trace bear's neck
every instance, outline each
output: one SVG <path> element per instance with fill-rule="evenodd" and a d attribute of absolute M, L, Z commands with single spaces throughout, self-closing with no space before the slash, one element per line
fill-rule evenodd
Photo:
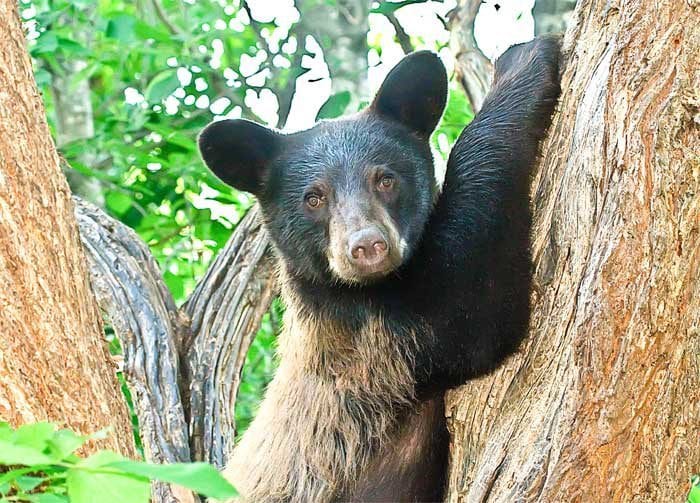
<path fill-rule="evenodd" d="M 414 380 L 411 362 L 416 337 L 397 337 L 391 333 L 380 313 L 364 317 L 362 323 L 345 326 L 330 317 L 314 310 L 283 282 L 283 295 L 286 305 L 284 328 L 279 340 L 280 366 L 268 389 L 255 419 L 235 450 L 227 474 L 250 501 L 287 501 L 326 502 L 347 493 L 370 465 L 376 454 L 397 431 L 401 419 L 414 405 Z"/>

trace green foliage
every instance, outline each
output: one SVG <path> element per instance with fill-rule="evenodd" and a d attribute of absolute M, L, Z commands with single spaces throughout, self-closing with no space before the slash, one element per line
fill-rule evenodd
<path fill-rule="evenodd" d="M 693 475 L 690 480 L 691 487 L 687 499 L 687 503 L 700 503 L 700 475 Z"/>
<path fill-rule="evenodd" d="M 77 435 L 69 430 L 57 430 L 54 424 L 44 422 L 24 425 L 15 430 L 6 423 L 0 423 L 0 503 L 16 501 L 43 503 L 131 503 L 148 502 L 150 497 L 150 480 L 156 480 L 177 484 L 208 497 L 224 499 L 236 496 L 236 491 L 219 473 L 214 467 L 205 463 L 159 465 L 129 460 L 111 451 L 100 451 L 86 458 L 77 457 L 75 451 L 91 439 L 104 438 L 103 432 L 89 437 Z"/>
<path fill-rule="evenodd" d="M 56 93 L 70 93 L 78 82 L 89 79 L 95 135 L 59 146 L 62 154 L 73 168 L 88 178 L 98 180 L 107 211 L 134 229 L 149 245 L 164 272 L 165 280 L 178 302 L 183 302 L 249 206 L 251 199 L 228 188 L 202 166 L 195 140 L 203 127 L 217 116 L 245 117 L 260 120 L 246 102 L 267 88 L 280 97 L 289 91 L 288 86 L 303 70 L 298 62 L 305 50 L 286 43 L 296 36 L 271 23 L 252 21 L 244 7 L 211 0 L 192 2 L 169 0 L 134 2 L 114 0 L 94 2 L 63 0 L 21 1 L 22 6 L 32 7 L 22 13 L 32 25 L 29 36 L 38 82 L 44 95 L 51 129 L 55 132 L 59 126 Z M 258 62 L 250 65 L 257 76 L 241 74 L 241 60 Z M 79 58 L 83 69 L 71 75 L 70 63 Z M 56 87 L 58 76 L 68 80 L 67 89 Z"/>
<path fill-rule="evenodd" d="M 450 90 L 448 100 L 445 111 L 441 120 L 432 136 L 433 145 L 443 158 L 447 159 L 452 146 L 457 139 L 464 128 L 473 118 L 473 113 L 470 104 L 466 95 L 462 88 L 457 83 L 453 82 L 450 85 Z"/>
<path fill-rule="evenodd" d="M 350 102 L 351 98 L 349 91 L 343 91 L 329 97 L 325 104 L 321 107 L 317 115 L 317 120 L 336 118 L 341 116 L 345 113 L 346 109 Z"/>

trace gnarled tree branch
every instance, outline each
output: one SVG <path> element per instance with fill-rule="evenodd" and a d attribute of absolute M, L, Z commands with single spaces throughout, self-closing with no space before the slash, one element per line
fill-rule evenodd
<path fill-rule="evenodd" d="M 235 434 L 234 405 L 240 383 L 240 376 L 247 352 L 263 315 L 267 310 L 273 297 L 274 276 L 267 235 L 261 225 L 258 206 L 252 208 L 238 225 L 236 231 L 182 309 L 191 320 L 192 342 L 183 349 L 186 353 L 185 366 L 188 372 L 191 439 L 193 459 L 208 461 L 222 468 L 232 447 Z"/>
<path fill-rule="evenodd" d="M 274 291 L 274 275 L 269 252 L 268 239 L 261 226 L 257 206 L 249 211 L 184 306 L 177 308 L 147 247 L 133 231 L 92 205 L 75 198 L 75 209 L 81 236 L 90 266 L 92 284 L 99 304 L 110 320 L 124 350 L 124 373 L 134 399 L 134 406 L 147 459 L 160 463 L 206 460 L 223 467 L 235 436 L 233 409 L 247 350 L 272 299 Z M 155 484 L 153 493 L 154 501 L 194 501 L 194 495 L 177 493 L 175 489 L 163 484 Z"/>

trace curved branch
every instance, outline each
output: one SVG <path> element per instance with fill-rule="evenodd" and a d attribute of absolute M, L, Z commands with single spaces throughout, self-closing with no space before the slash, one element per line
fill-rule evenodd
<path fill-rule="evenodd" d="M 133 231 L 92 205 L 76 198 L 76 212 L 82 240 L 89 260 L 93 286 L 100 307 L 106 312 L 123 346 L 125 375 L 133 397 L 147 459 L 161 463 L 206 460 L 222 467 L 232 447 L 235 434 L 234 407 L 246 354 L 274 294 L 274 276 L 268 238 L 262 228 L 257 205 L 249 211 L 184 306 L 178 310 L 147 247 Z"/>
<path fill-rule="evenodd" d="M 448 27 L 450 31 L 450 46 L 455 58 L 455 72 L 469 99 L 474 113 L 480 109 L 491 85 L 493 70 L 493 65 L 478 47 L 474 35 L 474 23 L 482 0 L 460 0 L 457 7 L 448 15 Z"/>
<path fill-rule="evenodd" d="M 162 5 L 159 0 L 152 0 L 152 4 L 157 15 L 159 19 L 172 35 L 181 36 L 183 33 L 170 19 L 169 15 L 165 11 Z"/>
<path fill-rule="evenodd" d="M 133 397 L 135 412 L 139 420 L 140 432 L 147 460 L 159 463 L 187 462 L 191 460 L 185 418 L 178 385 L 178 361 L 174 335 L 178 330 L 176 306 L 148 249 L 134 231 L 113 219 L 93 205 L 74 198 L 76 215 L 83 244 L 89 264 L 93 289 L 101 309 L 106 312 L 121 343 L 124 355 L 124 373 Z M 159 501 L 177 501 L 172 488 L 166 484 L 154 484 L 154 500 Z"/>
<path fill-rule="evenodd" d="M 268 309 L 274 295 L 274 276 L 267 235 L 264 231 L 259 216 L 258 205 L 252 208 L 238 225 L 235 232 L 182 309 L 191 320 L 191 340 L 185 344 L 183 358 L 189 386 L 187 401 L 190 419 L 192 456 L 194 460 L 206 460 L 222 468 L 230 452 L 235 434 L 234 407 L 246 354 L 264 314 Z"/>

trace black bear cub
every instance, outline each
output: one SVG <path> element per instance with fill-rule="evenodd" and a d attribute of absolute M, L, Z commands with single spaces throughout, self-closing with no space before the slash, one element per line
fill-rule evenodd
<path fill-rule="evenodd" d="M 451 152 L 442 191 L 437 188 L 429 139 L 442 114 L 447 94 L 447 75 L 438 57 L 426 51 L 409 55 L 390 72 L 369 108 L 353 116 L 316 124 L 311 130 L 285 135 L 244 120 L 227 120 L 209 124 L 198 140 L 204 161 L 223 182 L 256 195 L 280 263 L 282 294 L 286 307 L 284 330 L 279 341 L 280 365 L 256 418 L 233 453 L 226 474 L 248 501 L 330 502 L 335 501 L 440 501 L 445 485 L 447 441 L 441 394 L 448 388 L 492 370 L 519 347 L 529 321 L 530 256 L 529 249 L 530 214 L 528 197 L 530 174 L 559 93 L 559 39 L 542 38 L 511 48 L 497 61 L 492 89 L 478 115 L 464 130 Z"/>

